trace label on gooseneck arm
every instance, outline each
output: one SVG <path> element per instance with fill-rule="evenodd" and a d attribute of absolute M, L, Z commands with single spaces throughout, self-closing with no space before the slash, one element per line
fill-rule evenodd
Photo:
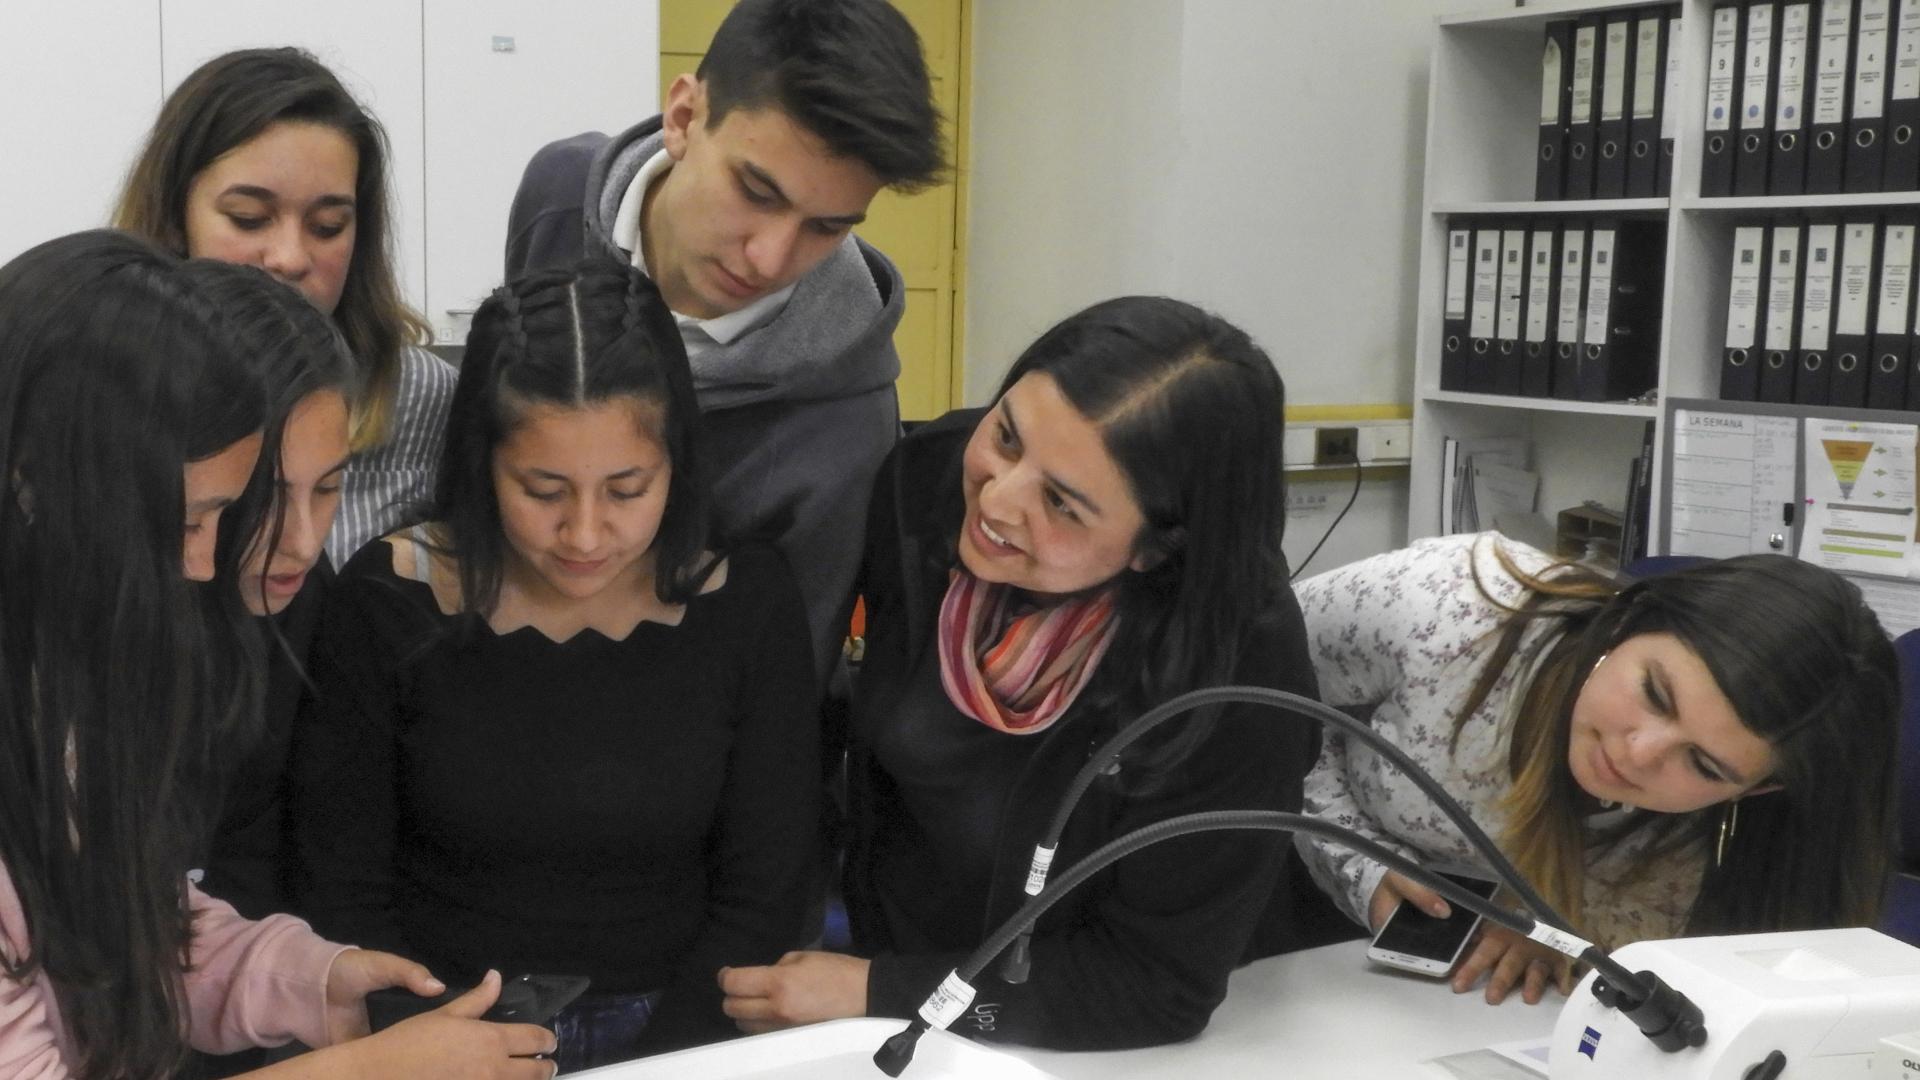
<path fill-rule="evenodd" d="M 961 978 L 956 971 L 952 971 L 918 1009 L 918 1015 L 934 1029 L 944 1030 L 966 1013 L 977 992 L 974 987 Z"/>

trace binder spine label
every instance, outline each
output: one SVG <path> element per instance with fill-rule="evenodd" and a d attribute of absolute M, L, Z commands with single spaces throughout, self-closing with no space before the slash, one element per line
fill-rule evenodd
<path fill-rule="evenodd" d="M 1574 79 L 1571 98 L 1571 124 L 1582 124 L 1591 122 L 1593 118 L 1594 55 L 1597 35 L 1597 27 L 1588 26 L 1577 28 L 1575 37 Z"/>
<path fill-rule="evenodd" d="M 1625 115 L 1626 99 L 1626 49 L 1631 25 L 1627 20 L 1607 23 L 1606 36 L 1605 74 L 1602 83 L 1601 121 L 1612 121 L 1621 119 Z"/>
<path fill-rule="evenodd" d="M 1799 226 L 1775 227 L 1769 283 L 1765 348 L 1769 350 L 1789 350 L 1793 348 L 1793 323 L 1799 267 L 1798 254 Z"/>
<path fill-rule="evenodd" d="M 1500 279 L 1497 338 L 1504 340 L 1517 340 L 1520 333 L 1521 303 L 1523 298 L 1526 268 L 1524 264 L 1526 233 L 1520 230 L 1508 230 L 1503 233 Z"/>
<path fill-rule="evenodd" d="M 1851 0 L 1822 0 L 1818 68 L 1814 89 L 1813 123 L 1821 125 L 1842 123 L 1845 118 L 1845 95 L 1851 15 Z"/>
<path fill-rule="evenodd" d="M 1613 271 L 1613 256 L 1616 233 L 1611 229 L 1595 229 L 1592 233 L 1587 293 L 1587 311 L 1583 343 L 1590 345 L 1605 345 L 1609 326 Z"/>
<path fill-rule="evenodd" d="M 1886 47 L 1889 0 L 1862 0 L 1860 11 L 1859 42 L 1855 59 L 1855 74 L 1852 115 L 1854 119 L 1880 119 L 1884 115 Z"/>
<path fill-rule="evenodd" d="M 1781 25 L 1781 46 L 1779 62 L 1779 100 L 1776 104 L 1775 131 L 1795 131 L 1801 128 L 1803 121 L 1803 93 L 1811 4 L 1797 3 L 1784 8 Z"/>
<path fill-rule="evenodd" d="M 1666 84 L 1662 100 L 1665 104 L 1661 111 L 1661 137 L 1664 141 L 1673 139 L 1677 130 L 1677 106 L 1681 92 L 1681 61 L 1682 53 L 1678 43 L 1682 40 L 1682 19 L 1676 16 L 1669 19 L 1667 25 L 1668 56 L 1665 77 Z"/>
<path fill-rule="evenodd" d="M 1800 347 L 1805 350 L 1824 352 L 1829 348 L 1830 318 L 1838 225 L 1809 225 L 1805 257 L 1806 273 L 1800 335 Z"/>
<path fill-rule="evenodd" d="M 1560 342 L 1577 342 L 1580 336 L 1581 324 L 1580 317 L 1582 304 L 1581 283 L 1585 257 L 1585 231 L 1571 228 L 1563 234 L 1563 252 L 1561 258 L 1561 284 L 1556 331 L 1556 340 Z"/>
<path fill-rule="evenodd" d="M 1549 35 L 1545 40 L 1542 63 L 1542 88 L 1540 122 L 1542 126 L 1558 125 L 1562 119 L 1560 114 L 1563 60 L 1559 41 Z"/>
<path fill-rule="evenodd" d="M 1912 225 L 1888 225 L 1882 263 L 1881 288 L 1877 316 L 1877 332 L 1903 334 L 1908 332 L 1908 308 L 1910 300 L 1914 229 Z"/>
<path fill-rule="evenodd" d="M 1731 125 L 1731 110 L 1738 45 L 1738 8 L 1728 7 L 1714 10 L 1707 99 L 1706 131 L 1727 131 Z"/>
<path fill-rule="evenodd" d="M 1732 271 L 1730 277 L 1729 309 L 1725 344 L 1728 349 L 1750 349 L 1755 345 L 1763 267 L 1761 263 L 1765 228 L 1757 226 L 1736 228 Z"/>
<path fill-rule="evenodd" d="M 1920 2 L 1906 0 L 1901 7 L 1895 45 L 1891 97 L 1896 100 L 1908 100 L 1920 98 Z"/>
<path fill-rule="evenodd" d="M 1866 334 L 1873 255 L 1874 225 L 1868 224 L 1846 224 L 1843 260 L 1840 270 L 1840 285 L 1835 330 L 1843 336 L 1861 336 Z"/>
<path fill-rule="evenodd" d="M 1770 88 L 1771 71 L 1769 67 L 1773 24 L 1772 20 L 1773 8 L 1771 4 L 1761 4 L 1748 8 L 1747 61 L 1744 78 L 1742 129 L 1765 128 L 1768 118 L 1763 105 Z"/>
<path fill-rule="evenodd" d="M 1655 15 L 1640 19 L 1636 26 L 1635 72 L 1632 117 L 1637 120 L 1652 119 L 1656 112 L 1656 94 L 1661 76 L 1659 50 L 1662 16 Z"/>
<path fill-rule="evenodd" d="M 1454 230 L 1449 235 L 1448 265 L 1444 317 L 1448 320 L 1458 320 L 1467 318 L 1468 280 L 1471 256 L 1471 233 L 1466 230 Z"/>
<path fill-rule="evenodd" d="M 1550 229 L 1532 233 L 1532 258 L 1529 269 L 1525 341 L 1543 344 L 1547 339 L 1549 316 L 1547 306 L 1551 293 L 1552 276 L 1556 269 L 1551 258 L 1553 233 Z"/>
<path fill-rule="evenodd" d="M 1498 264 L 1499 232 L 1492 230 L 1483 230 L 1476 237 L 1475 263 L 1470 336 L 1477 339 L 1489 339 L 1493 337 L 1499 270 Z"/>

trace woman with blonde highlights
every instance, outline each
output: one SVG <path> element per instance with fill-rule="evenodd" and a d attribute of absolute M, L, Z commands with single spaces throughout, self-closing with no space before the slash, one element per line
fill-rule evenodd
<path fill-rule="evenodd" d="M 370 539 L 415 519 L 430 496 L 456 375 L 452 367 L 419 347 L 427 338 L 426 324 L 403 301 L 393 265 L 387 139 L 377 120 L 310 54 L 294 48 L 245 49 L 215 57 L 190 74 L 168 98 L 128 179 L 113 222 L 179 254 L 258 266 L 299 291 L 338 326 L 361 370 L 362 393 L 351 421 L 352 459 L 327 551 L 337 566 Z"/>
<path fill-rule="evenodd" d="M 1371 709 L 1371 721 L 1463 801 L 1529 880 L 1585 935 L 1609 946 L 1648 938 L 1871 924 L 1878 914 L 1892 850 L 1898 675 L 1892 645 L 1855 587 L 1836 574 L 1785 556 L 1755 555 L 1716 561 L 1628 584 L 1489 534 L 1430 539 L 1299 583 L 1320 688 L 1330 705 Z M 1477 862 L 1470 848 L 1403 776 L 1365 749 L 1331 733 L 1307 785 L 1307 810 L 1425 861 Z M 1296 841 L 1316 879 L 1355 920 L 1376 929 L 1403 899 L 1437 916 L 1448 910 L 1441 897 L 1329 841 Z M 1552 980 L 1567 990 L 1571 974 L 1553 955 L 1498 928 L 1488 928 L 1452 978 L 1457 993 L 1488 977 L 1486 999 L 1496 1003 L 1517 987 L 1532 1004 Z"/>

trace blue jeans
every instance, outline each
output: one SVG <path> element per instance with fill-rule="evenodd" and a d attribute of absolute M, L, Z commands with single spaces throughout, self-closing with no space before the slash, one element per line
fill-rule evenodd
<path fill-rule="evenodd" d="M 641 1055 L 640 1043 L 660 996 L 657 991 L 643 994 L 594 994 L 589 992 L 554 1016 L 553 1027 L 558 1040 L 555 1058 L 560 1074 L 631 1060 Z"/>

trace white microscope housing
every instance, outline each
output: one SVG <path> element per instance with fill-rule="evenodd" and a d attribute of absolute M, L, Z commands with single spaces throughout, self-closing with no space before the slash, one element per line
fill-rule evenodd
<path fill-rule="evenodd" d="M 1920 1027 L 1920 950 L 1865 928 L 1637 942 L 1611 953 L 1628 971 L 1652 971 L 1695 1003 L 1703 1012 L 1707 1038 L 1704 1045 L 1670 1054 L 1656 1047 L 1624 1014 L 1601 1004 L 1591 992 L 1596 975 L 1589 972 L 1563 1008 L 1554 1030 L 1549 1059 L 1549 1080 L 1742 1080 L 1775 1049 L 1786 1055 L 1784 1080 L 1867 1080 L 1882 1039 Z"/>

